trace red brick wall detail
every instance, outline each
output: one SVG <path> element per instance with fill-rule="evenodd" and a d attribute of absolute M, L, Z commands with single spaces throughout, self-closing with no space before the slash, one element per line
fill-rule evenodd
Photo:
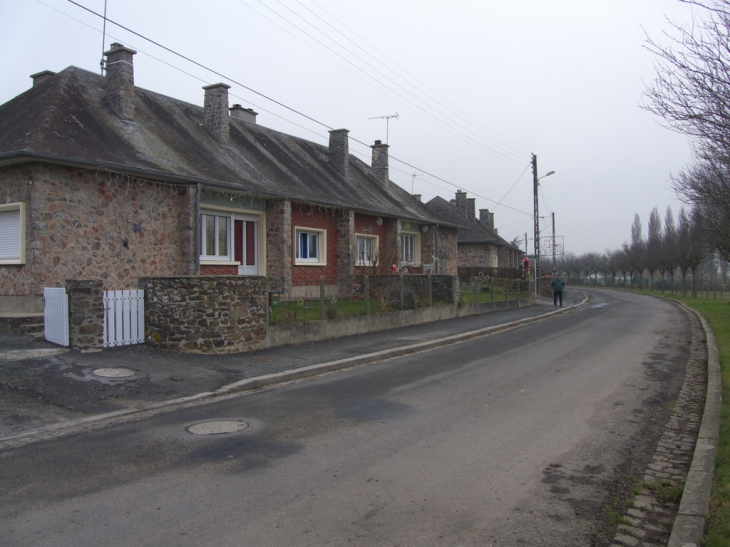
<path fill-rule="evenodd" d="M 292 257 L 292 286 L 318 285 L 320 277 L 324 275 L 326 284 L 337 284 L 337 224 L 336 217 L 338 213 L 332 210 L 318 207 L 299 204 L 291 204 L 291 225 Z M 327 230 L 327 257 L 326 266 L 295 265 L 295 255 L 296 251 L 295 238 L 295 227 L 306 228 L 313 228 L 321 230 Z"/>
<path fill-rule="evenodd" d="M 208 275 L 238 275 L 238 267 L 234 265 L 207 265 L 201 264 L 200 269 L 200 275 L 204 276 Z"/>

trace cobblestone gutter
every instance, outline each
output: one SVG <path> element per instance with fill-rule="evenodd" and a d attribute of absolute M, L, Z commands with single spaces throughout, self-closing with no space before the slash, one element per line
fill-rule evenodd
<path fill-rule="evenodd" d="M 613 539 L 612 547 L 647 547 L 651 546 L 692 547 L 699 545 L 703 534 L 714 469 L 715 451 L 719 429 L 720 391 L 720 373 L 716 347 L 713 333 L 703 318 L 685 306 L 693 323 L 693 338 L 683 386 L 670 418 L 632 503 Z"/>

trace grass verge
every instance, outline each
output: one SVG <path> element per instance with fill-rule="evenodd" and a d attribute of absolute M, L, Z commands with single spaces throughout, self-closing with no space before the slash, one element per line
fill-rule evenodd
<path fill-rule="evenodd" d="M 720 418 L 720 431 L 712 495 L 710 502 L 710 511 L 708 515 L 706 534 L 702 543 L 702 547 L 727 547 L 730 543 L 730 302 L 712 296 L 696 299 L 665 293 L 661 296 L 675 299 L 700 312 L 705 318 L 714 332 L 719 353 L 723 387 L 723 402 Z M 630 290 L 646 294 L 658 294 L 657 292 Z"/>

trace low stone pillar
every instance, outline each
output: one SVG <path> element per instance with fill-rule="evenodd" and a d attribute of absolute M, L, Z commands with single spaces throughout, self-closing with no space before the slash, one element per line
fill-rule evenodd
<path fill-rule="evenodd" d="M 103 285 L 102 280 L 66 280 L 66 290 L 68 297 L 69 323 L 69 344 L 71 348 L 85 353 L 102 351 L 104 330 Z"/>

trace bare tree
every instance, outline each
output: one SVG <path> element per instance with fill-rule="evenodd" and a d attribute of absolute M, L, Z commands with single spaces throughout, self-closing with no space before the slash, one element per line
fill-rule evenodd
<path fill-rule="evenodd" d="M 647 36 L 646 48 L 658 57 L 656 65 L 657 75 L 652 85 L 645 91 L 643 107 L 664 119 L 670 128 L 696 138 L 699 156 L 706 158 L 721 158 L 726 164 L 730 147 L 730 60 L 730 0 L 683 0 L 703 9 L 699 12 L 700 16 L 686 27 L 669 21 L 672 31 L 663 33 L 668 42 L 665 46 Z"/>
<path fill-rule="evenodd" d="M 671 207 L 667 207 L 667 210 L 664 223 L 664 231 L 661 244 L 661 257 L 659 267 L 663 281 L 667 273 L 670 275 L 671 283 L 670 290 L 673 295 L 674 289 L 674 274 L 677 268 L 677 262 L 676 258 L 677 250 L 677 232 Z"/>
<path fill-rule="evenodd" d="M 651 289 L 653 292 L 654 284 L 654 274 L 656 270 L 660 269 L 662 232 L 661 219 L 657 207 L 654 207 L 650 215 L 648 226 L 648 233 L 646 243 L 646 266 L 649 271 L 650 277 Z"/>
<path fill-rule="evenodd" d="M 639 273 L 639 288 L 641 288 L 642 282 L 642 276 L 645 265 L 645 242 L 642 235 L 642 228 L 639 215 L 635 214 L 631 229 L 631 243 L 626 249 L 631 268 L 631 276 L 633 285 L 633 272 L 636 271 Z"/>
<path fill-rule="evenodd" d="M 689 244 L 688 263 L 693 273 L 692 296 L 697 299 L 697 287 L 696 282 L 697 278 L 696 271 L 707 255 L 708 251 L 707 247 L 703 221 L 700 211 L 693 209 L 690 214 L 689 221 Z"/>
<path fill-rule="evenodd" d="M 673 177 L 674 187 L 680 197 L 694 206 L 703 221 L 703 232 L 706 238 L 707 245 L 718 251 L 725 260 L 730 260 L 730 164 L 714 160 L 704 159 L 689 167 L 683 169 L 677 176 Z"/>

